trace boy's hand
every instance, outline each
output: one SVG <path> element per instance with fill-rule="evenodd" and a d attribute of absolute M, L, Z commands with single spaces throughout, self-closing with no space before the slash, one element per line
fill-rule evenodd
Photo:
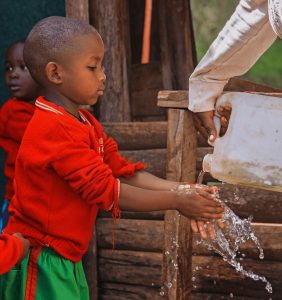
<path fill-rule="evenodd" d="M 222 205 L 219 201 L 216 201 L 216 197 L 215 192 L 216 191 L 215 187 L 208 187 L 201 185 L 200 187 L 196 184 L 196 189 L 192 189 L 183 191 L 179 191 L 179 212 L 185 216 L 190 218 L 199 220 L 203 221 L 207 221 L 211 219 L 221 219 L 223 215 L 224 209 Z"/>
<path fill-rule="evenodd" d="M 14 233 L 13 236 L 15 236 L 20 239 L 23 245 L 23 251 L 22 255 L 17 263 L 18 264 L 20 264 L 23 259 L 25 258 L 28 253 L 30 247 L 30 243 L 29 240 L 25 239 L 23 235 L 20 233 Z"/>
<path fill-rule="evenodd" d="M 205 223 L 204 221 L 191 220 L 191 227 L 193 232 L 196 233 L 200 233 L 200 234 L 203 239 L 207 239 L 208 237 L 213 240 L 215 239 L 216 235 L 214 225 L 214 223 L 208 222 Z M 217 226 L 222 229 L 223 227 L 224 229 L 224 223 L 220 220 L 217 221 Z"/>

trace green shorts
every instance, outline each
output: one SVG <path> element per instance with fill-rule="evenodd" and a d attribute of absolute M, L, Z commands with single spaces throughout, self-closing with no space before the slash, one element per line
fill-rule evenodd
<path fill-rule="evenodd" d="M 19 266 L 16 266 L 7 273 L 0 277 L 0 300 L 44 300 L 48 299 L 57 300 L 89 300 L 89 293 L 84 271 L 82 266 L 82 262 L 74 263 L 62 257 L 50 248 L 33 248 Z"/>

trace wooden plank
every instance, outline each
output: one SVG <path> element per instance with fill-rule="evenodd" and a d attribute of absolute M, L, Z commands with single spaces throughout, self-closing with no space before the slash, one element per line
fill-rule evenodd
<path fill-rule="evenodd" d="M 167 211 L 165 215 L 165 228 L 164 251 L 170 255 L 164 255 L 163 262 L 163 283 L 173 283 L 172 287 L 168 289 L 164 299 L 175 300 L 186 300 L 191 299 L 191 293 L 192 239 L 192 235 L 190 227 L 190 220 L 182 216 L 177 211 Z M 196 170 L 196 144 L 197 140 L 191 113 L 183 110 L 169 110 L 168 127 L 168 157 L 167 178 L 170 180 L 194 182 Z M 171 263 L 171 259 L 174 259 L 178 265 L 178 269 Z"/>
<path fill-rule="evenodd" d="M 113 138 L 118 144 L 120 150 L 134 150 L 147 149 L 166 148 L 167 143 L 166 139 L 167 135 L 167 121 L 160 121 L 158 122 L 123 122 L 103 123 L 103 128 L 105 132 L 108 136 Z"/>
<path fill-rule="evenodd" d="M 235 77 L 233 78 L 231 78 L 228 83 L 225 87 L 224 90 L 227 91 L 243 91 L 241 92 L 248 91 L 253 92 L 272 93 L 281 93 L 282 91 L 281 89 L 261 84 L 256 83 L 251 81 L 246 80 Z"/>
<path fill-rule="evenodd" d="M 258 238 L 264 251 L 265 260 L 270 261 L 282 261 L 282 224 L 254 223 L 252 223 L 252 226 L 255 231 Z M 245 254 L 247 258 L 258 259 L 258 251 L 255 245 L 250 241 L 241 245 L 240 250 L 241 248 L 241 253 Z M 195 234 L 193 241 L 193 255 L 217 255 L 209 250 L 204 246 L 196 244 L 200 238 L 199 234 Z"/>
<path fill-rule="evenodd" d="M 88 0 L 65 0 L 65 3 L 66 17 L 78 19 L 87 22 L 89 22 L 89 13 Z"/>
<path fill-rule="evenodd" d="M 151 173 L 157 176 L 164 178 L 165 174 L 166 166 L 166 154 L 167 150 L 165 149 L 148 149 L 146 150 L 136 150 L 138 151 L 130 150 L 120 151 L 121 155 L 133 162 L 139 161 L 143 162 L 146 166 L 146 170 Z"/>
<path fill-rule="evenodd" d="M 150 252 L 126 251 L 118 250 L 113 251 L 111 250 L 100 250 L 98 255 L 99 275 L 99 279 L 103 282 L 114 282 L 124 284 L 132 284 L 152 287 L 152 283 L 154 286 L 161 287 L 161 274 L 162 254 L 158 253 Z"/>
<path fill-rule="evenodd" d="M 107 78 L 104 95 L 99 103 L 98 109 L 99 113 L 99 120 L 103 122 L 108 121 L 114 122 L 129 121 L 131 120 L 130 112 L 129 89 L 129 84 L 128 67 L 130 63 L 130 39 L 128 17 L 128 4 L 126 0 L 113 1 L 111 0 L 105 0 L 101 1 L 97 0 L 89 0 L 89 5 L 90 23 L 96 28 L 102 36 L 106 50 L 104 62 L 105 70 Z"/>
<path fill-rule="evenodd" d="M 266 277 L 271 283 L 274 291 L 272 295 L 269 295 L 265 289 L 265 284 L 259 281 L 256 281 L 246 278 L 236 271 L 219 257 L 199 256 L 193 256 L 193 270 L 197 265 L 197 270 L 193 272 L 193 290 L 196 292 L 229 294 L 232 293 L 237 296 L 241 296 L 254 297 L 258 299 L 266 299 L 270 298 L 279 300 L 281 295 L 282 289 L 281 283 L 282 263 L 273 261 L 261 261 L 248 259 L 244 259 L 242 263 L 245 269 L 251 270 L 255 273 Z"/>
<path fill-rule="evenodd" d="M 282 217 L 282 193 L 275 192 L 240 186 L 236 186 L 227 184 L 223 184 L 220 188 L 219 194 L 221 199 L 226 202 L 227 205 L 237 214 L 241 217 L 246 217 L 253 216 L 253 221 L 258 222 L 281 223 Z"/>
<path fill-rule="evenodd" d="M 108 122 L 102 123 L 105 133 L 110 137 L 114 138 L 118 144 L 120 150 L 135 150 L 146 149 L 167 148 L 167 121 L 154 121 L 152 122 Z M 197 145 L 200 147 L 208 147 L 207 141 L 198 133 L 197 136 Z"/>
<path fill-rule="evenodd" d="M 137 220 L 119 219 L 115 224 L 115 250 L 132 250 L 148 252 L 163 252 L 164 225 L 164 221 L 148 220 Z M 97 221 L 96 226 L 98 246 L 101 249 L 112 249 L 112 220 L 103 218 L 104 219 L 99 218 Z"/>
<path fill-rule="evenodd" d="M 115 224 L 115 250 L 135 250 L 147 252 L 163 252 L 164 222 L 156 220 L 136 220 L 120 219 Z M 265 260 L 271 260 L 282 261 L 282 224 L 254 223 L 252 225 L 264 251 L 265 256 Z M 98 247 L 101 249 L 112 249 L 112 220 L 105 218 L 98 218 L 96 225 Z M 208 250 L 205 246 L 197 245 L 197 242 L 200 238 L 198 234 L 195 234 L 193 240 L 193 255 L 214 255 L 214 253 Z M 258 251 L 253 242 L 248 242 L 242 245 L 241 249 L 247 257 L 255 259 L 258 258 Z"/>
<path fill-rule="evenodd" d="M 259 298 L 255 297 L 237 296 L 230 293 L 228 294 L 210 293 L 199 293 L 193 292 L 192 295 L 192 300 L 231 300 L 229 299 L 236 300 L 259 300 L 257 299 Z"/>
<path fill-rule="evenodd" d="M 175 91 L 170 90 L 160 91 L 158 94 L 158 100 L 157 104 L 161 107 L 172 108 L 178 108 L 187 109 L 189 100 L 188 99 L 188 89 L 186 90 L 173 90 Z M 225 88 L 225 91 L 235 91 L 240 92 L 249 91 L 253 92 L 274 93 L 282 93 L 282 90 L 263 85 L 248 81 L 237 78 L 232 78 L 229 82 Z"/>
<path fill-rule="evenodd" d="M 164 299 L 160 296 L 160 288 L 158 287 L 154 287 L 154 285 L 151 286 L 153 287 L 148 287 L 140 285 L 132 285 L 109 283 L 103 283 L 101 286 L 99 294 L 101 300 L 160 300 Z"/>

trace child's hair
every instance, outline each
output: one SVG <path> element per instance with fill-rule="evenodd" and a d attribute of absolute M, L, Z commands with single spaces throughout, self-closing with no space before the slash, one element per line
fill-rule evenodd
<path fill-rule="evenodd" d="M 26 38 L 23 38 L 19 39 L 11 43 L 8 47 L 9 50 L 12 46 L 13 46 L 17 44 L 25 44 Z"/>
<path fill-rule="evenodd" d="M 89 34 L 94 32 L 98 34 L 94 27 L 85 22 L 76 19 L 72 19 L 58 16 L 52 16 L 41 20 L 33 27 L 26 40 L 24 48 L 24 60 L 32 76 L 37 82 L 42 83 L 44 80 L 44 69 L 47 63 L 51 61 L 57 61 L 63 58 L 67 51 L 68 52 L 77 51 L 79 44 L 75 42 L 77 37 Z"/>

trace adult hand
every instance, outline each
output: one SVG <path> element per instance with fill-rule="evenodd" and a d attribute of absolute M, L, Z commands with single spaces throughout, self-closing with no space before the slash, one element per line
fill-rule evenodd
<path fill-rule="evenodd" d="M 25 258 L 28 253 L 30 247 L 30 243 L 29 240 L 25 239 L 23 235 L 20 233 L 14 233 L 13 236 L 15 236 L 20 239 L 23 245 L 23 252 L 17 263 L 18 264 L 20 264 L 23 259 Z"/>
<path fill-rule="evenodd" d="M 195 127 L 201 133 L 203 137 L 209 141 L 211 143 L 213 143 L 217 137 L 217 133 L 214 122 L 214 111 L 212 110 L 213 111 L 200 112 L 193 115 Z M 216 116 L 220 118 L 221 128 L 220 132 L 220 136 L 223 136 L 227 130 L 230 117 L 231 113 L 231 109 L 232 108 L 228 107 L 219 106 L 217 110 Z"/>

